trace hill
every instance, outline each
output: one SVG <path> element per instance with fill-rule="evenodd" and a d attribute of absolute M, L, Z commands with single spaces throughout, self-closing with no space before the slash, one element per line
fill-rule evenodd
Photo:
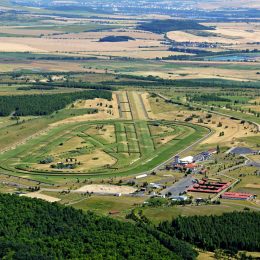
<path fill-rule="evenodd" d="M 39 200 L 31 199 L 14 195 L 0 194 L 0 258 L 13 259 L 84 259 L 107 259 L 107 255 L 111 259 L 183 259 L 165 246 L 151 233 L 144 228 L 138 227 L 132 224 L 120 222 L 107 217 L 99 217 L 91 213 L 84 214 L 82 211 L 56 204 L 52 204 Z"/>
<path fill-rule="evenodd" d="M 205 26 L 200 24 L 197 22 L 190 20 L 178 20 L 168 19 L 166 20 L 153 20 L 149 22 L 141 23 L 137 26 L 137 29 L 140 30 L 149 31 L 155 33 L 160 33 L 158 34 L 165 33 L 170 31 L 187 30 L 211 30 L 215 28 Z"/>

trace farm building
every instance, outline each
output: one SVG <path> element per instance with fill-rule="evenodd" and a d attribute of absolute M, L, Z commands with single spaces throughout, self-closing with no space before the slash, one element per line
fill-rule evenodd
<path fill-rule="evenodd" d="M 229 187 L 230 183 L 228 182 L 221 182 L 209 181 L 207 178 L 203 178 L 203 179 L 194 184 L 193 187 L 189 188 L 188 191 L 189 192 L 194 192 L 211 193 L 218 193 L 225 189 Z"/>
<path fill-rule="evenodd" d="M 222 194 L 221 197 L 223 199 L 240 200 L 250 200 L 255 198 L 255 196 L 254 195 L 249 193 L 235 192 L 226 192 Z"/>

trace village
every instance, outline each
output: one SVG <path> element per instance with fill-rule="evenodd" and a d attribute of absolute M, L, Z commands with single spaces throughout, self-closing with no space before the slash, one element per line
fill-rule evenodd
<path fill-rule="evenodd" d="M 147 195 L 151 198 L 163 198 L 171 201 L 175 204 L 188 204 L 195 203 L 193 204 L 218 203 L 223 199 L 234 200 L 255 200 L 258 195 L 246 192 L 236 192 L 232 190 L 240 180 L 227 175 L 222 175 L 220 171 L 217 176 L 212 177 L 206 164 L 209 160 L 213 160 L 214 156 L 218 153 L 218 149 L 210 149 L 210 150 L 202 152 L 193 156 L 190 155 L 182 158 L 178 155 L 174 157 L 174 161 L 171 163 L 166 165 L 165 168 L 160 170 L 163 172 L 177 172 L 182 174 L 183 176 L 178 180 L 169 185 L 165 185 L 164 181 L 144 183 L 142 187 L 136 191 L 133 195 L 143 196 Z M 240 147 L 238 148 L 229 149 L 228 153 L 235 155 L 240 153 L 244 156 L 247 154 L 259 154 L 259 151 L 254 151 L 250 149 Z M 135 177 L 136 183 L 140 183 L 140 180 L 144 180 L 149 177 L 146 173 Z M 170 174 L 164 175 L 169 183 Z M 259 170 L 256 174 L 260 175 Z M 249 163 L 247 160 L 244 164 Z M 117 196 L 121 196 L 121 194 L 117 194 Z M 145 202 L 146 205 L 150 203 Z M 155 175 L 157 173 L 151 173 Z"/>

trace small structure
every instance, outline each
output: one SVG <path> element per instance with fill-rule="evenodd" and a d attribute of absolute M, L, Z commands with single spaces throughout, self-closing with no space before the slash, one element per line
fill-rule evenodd
<path fill-rule="evenodd" d="M 170 200 L 171 199 L 174 201 L 187 201 L 188 200 L 188 196 L 182 195 L 180 196 L 170 196 Z"/>
<path fill-rule="evenodd" d="M 255 198 L 255 196 L 253 194 L 240 192 L 226 192 L 222 194 L 221 197 L 223 199 L 240 200 L 251 200 Z"/>
<path fill-rule="evenodd" d="M 139 175 L 135 177 L 135 179 L 139 179 L 147 177 L 147 174 L 141 174 L 143 175 Z"/>
<path fill-rule="evenodd" d="M 150 183 L 148 186 L 148 188 L 156 189 L 160 189 L 163 187 L 159 184 L 155 183 Z"/>
<path fill-rule="evenodd" d="M 121 213 L 120 212 L 116 210 L 111 210 L 109 213 L 109 215 L 113 215 Z"/>

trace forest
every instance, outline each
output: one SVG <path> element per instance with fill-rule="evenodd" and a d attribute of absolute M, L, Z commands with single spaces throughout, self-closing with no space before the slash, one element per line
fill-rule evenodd
<path fill-rule="evenodd" d="M 260 251 L 260 214 L 256 212 L 234 212 L 232 213 L 226 213 L 220 216 L 201 216 L 179 217 L 171 221 L 162 222 L 159 227 L 159 230 L 170 235 L 189 242 L 205 250 L 213 251 L 219 248 L 229 250 L 235 253 L 239 250 L 254 251 Z"/>
<path fill-rule="evenodd" d="M 71 93 L 55 94 L 30 95 L 3 96 L 0 96 L 0 116 L 7 116 L 11 115 L 18 116 L 26 116 L 31 115 L 35 116 L 48 115 L 58 110 L 65 108 L 69 104 L 79 99 L 87 99 L 102 98 L 106 99 L 111 100 L 112 96 L 112 92 L 103 90 L 92 90 L 88 91 L 83 91 Z"/>
<path fill-rule="evenodd" d="M 166 239 L 167 235 L 157 231 L 151 230 L 129 223 L 122 222 L 106 217 L 100 217 L 90 212 L 84 213 L 71 207 L 66 207 L 56 203 L 52 204 L 41 200 L 19 197 L 16 195 L 0 194 L 0 258 L 3 259 L 150 259 L 195 259 L 196 254 L 189 244 L 184 248 L 186 256 L 191 251 L 191 257 L 184 258 L 172 250 L 172 244 Z M 175 248 L 181 252 L 184 241 L 178 245 L 179 241 L 175 239 Z"/>
<path fill-rule="evenodd" d="M 103 42 L 126 42 L 131 40 L 135 40 L 134 38 L 127 36 L 107 36 L 102 38 L 98 41 Z"/>
<path fill-rule="evenodd" d="M 170 31 L 183 30 L 210 30 L 214 29 L 214 28 L 202 25 L 194 21 L 190 20 L 177 20 L 169 19 L 167 20 L 153 20 L 147 23 L 142 23 L 137 26 L 137 29 L 140 30 L 149 31 L 155 33 L 160 33 L 158 34 L 165 33 Z"/>

